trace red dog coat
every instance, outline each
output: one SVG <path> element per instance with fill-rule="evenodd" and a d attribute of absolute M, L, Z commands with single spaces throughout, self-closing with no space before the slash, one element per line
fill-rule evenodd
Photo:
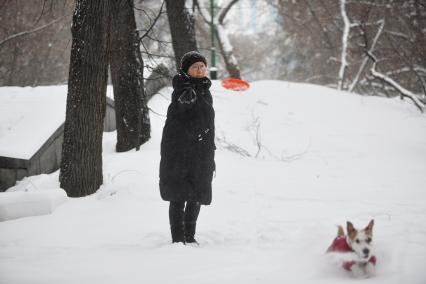
<path fill-rule="evenodd" d="M 327 250 L 327 252 L 353 252 L 353 251 L 349 246 L 346 240 L 346 236 L 339 236 L 335 238 L 333 242 Z M 342 267 L 350 272 L 352 265 L 354 265 L 356 261 L 344 261 Z M 376 265 L 376 257 L 372 255 L 368 261 L 374 265 Z"/>

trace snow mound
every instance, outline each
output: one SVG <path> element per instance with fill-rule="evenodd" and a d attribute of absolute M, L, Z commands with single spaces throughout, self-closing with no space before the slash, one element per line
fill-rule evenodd
<path fill-rule="evenodd" d="M 66 201 L 67 196 L 64 190 L 51 190 L 50 191 L 40 192 L 7 192 L 0 194 L 0 221 L 10 220 L 25 217 L 43 215 L 52 213 L 55 208 L 60 204 Z"/>
<path fill-rule="evenodd" d="M 50 214 L 60 205 L 65 202 L 68 198 L 65 191 L 59 188 L 56 174 L 48 175 L 43 174 L 38 176 L 30 177 L 25 178 L 15 186 L 11 188 L 6 192 L 0 194 L 0 221 L 4 221 L 26 217 L 36 216 Z"/>

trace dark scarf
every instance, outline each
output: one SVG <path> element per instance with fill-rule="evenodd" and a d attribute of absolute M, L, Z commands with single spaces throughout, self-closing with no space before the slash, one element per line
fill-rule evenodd
<path fill-rule="evenodd" d="M 187 74 L 181 70 L 178 74 L 174 76 L 173 81 L 173 88 L 176 89 L 180 89 L 190 85 L 192 87 L 196 90 L 203 90 L 201 89 L 208 90 L 211 86 L 211 82 L 209 78 L 205 77 L 201 78 L 197 78 L 191 77 Z"/>

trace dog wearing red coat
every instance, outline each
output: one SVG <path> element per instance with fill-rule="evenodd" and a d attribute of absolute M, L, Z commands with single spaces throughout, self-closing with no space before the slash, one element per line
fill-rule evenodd
<path fill-rule="evenodd" d="M 365 278 L 373 276 L 375 273 L 375 266 L 377 261 L 376 257 L 372 252 L 372 244 L 374 220 L 371 220 L 365 228 L 360 230 L 356 229 L 351 222 L 347 222 L 347 236 L 345 234 L 342 226 L 338 226 L 338 233 L 336 238 L 327 250 L 327 253 L 344 253 L 346 257 L 342 257 L 342 267 L 346 270 L 351 271 L 356 278 Z"/>

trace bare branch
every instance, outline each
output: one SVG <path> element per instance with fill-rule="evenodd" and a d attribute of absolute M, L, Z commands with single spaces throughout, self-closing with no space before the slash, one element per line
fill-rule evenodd
<path fill-rule="evenodd" d="M 42 10 L 39 16 L 35 22 L 34 25 L 37 25 L 39 22 L 44 13 L 46 2 L 46 0 L 43 0 L 43 3 Z"/>
<path fill-rule="evenodd" d="M 220 145 L 226 149 L 230 151 L 240 155 L 244 157 L 251 157 L 250 153 L 246 150 L 245 149 L 227 141 L 225 136 L 221 137 L 219 136 L 221 135 L 216 135 L 216 140 L 218 143 Z"/>
<path fill-rule="evenodd" d="M 326 31 L 326 30 L 319 19 L 309 0 L 305 0 L 306 5 L 308 6 L 309 10 L 313 17 L 315 21 L 316 21 L 320 28 L 322 33 L 323 33 L 325 40 L 326 43 L 329 48 L 333 48 L 334 47 L 328 34 Z"/>
<path fill-rule="evenodd" d="M 368 52 L 367 54 L 369 58 L 373 61 L 373 65 L 370 71 L 373 76 L 396 89 L 401 95 L 403 97 L 405 97 L 411 100 L 415 105 L 422 113 L 424 112 L 423 108 L 425 107 L 425 104 L 419 99 L 417 95 L 406 89 L 391 78 L 379 72 L 375 69 L 377 61 L 375 56 L 372 53 Z"/>
<path fill-rule="evenodd" d="M 0 46 L 9 41 L 16 38 L 27 35 L 33 33 L 37 32 L 46 28 L 50 26 L 68 16 L 68 15 L 56 19 L 53 21 L 49 22 L 49 23 L 32 30 L 26 31 L 25 31 L 12 35 L 1 41 L 0 42 Z"/>
<path fill-rule="evenodd" d="M 192 0 L 195 2 L 193 2 L 195 7 L 196 7 L 199 12 L 205 23 L 210 24 L 211 22 L 206 18 L 208 17 L 204 15 L 204 13 L 201 8 L 199 4 L 198 0 Z"/>
<path fill-rule="evenodd" d="M 405 34 L 398 32 L 388 30 L 384 31 L 389 34 L 400 38 L 408 41 L 412 43 L 413 41 L 414 40 Z"/>
<path fill-rule="evenodd" d="M 160 17 L 162 13 L 163 8 L 165 1 L 163 0 L 163 1 L 158 14 L 150 26 L 147 30 L 139 39 L 140 42 L 144 37 L 148 35 L 155 25 Z"/>
<path fill-rule="evenodd" d="M 218 17 L 218 23 L 222 25 L 226 16 L 234 4 L 235 4 L 240 0 L 231 0 L 228 4 L 222 11 Z"/>
<path fill-rule="evenodd" d="M 383 30 L 384 24 L 384 19 L 377 21 L 377 23 L 380 24 L 380 25 L 377 32 L 375 37 L 371 45 L 369 50 L 366 52 L 371 54 L 374 50 L 380 36 Z M 368 57 L 366 56 L 363 61 L 356 75 L 354 80 L 350 86 L 349 89 L 350 92 L 352 92 L 359 80 L 359 78 L 365 67 L 368 61 Z"/>

